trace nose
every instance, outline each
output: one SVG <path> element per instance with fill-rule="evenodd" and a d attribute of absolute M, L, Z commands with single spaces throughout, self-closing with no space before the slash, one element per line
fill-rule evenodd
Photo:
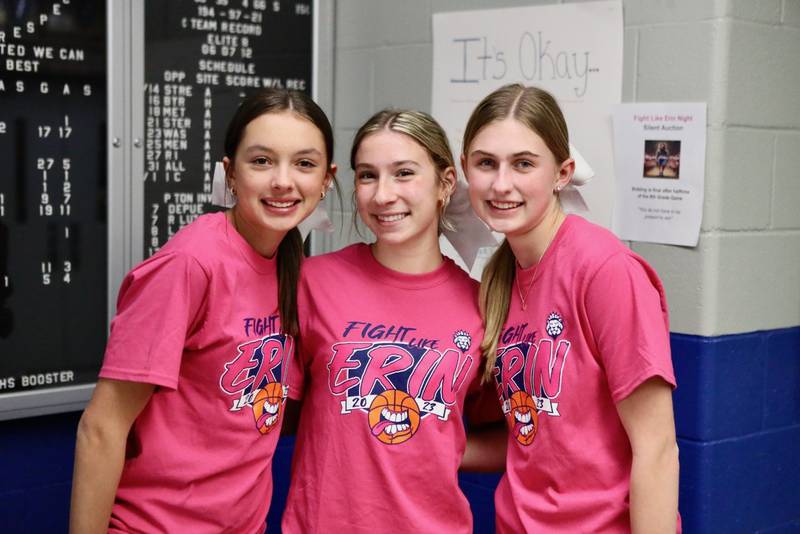
<path fill-rule="evenodd" d="M 273 190 L 280 191 L 292 190 L 293 184 L 288 166 L 289 165 L 277 165 L 274 169 L 271 175 L 271 181 L 270 185 Z"/>
<path fill-rule="evenodd" d="M 510 169 L 505 165 L 501 164 L 498 169 L 492 181 L 491 188 L 495 194 L 502 195 L 510 193 L 513 188 L 510 173 Z"/>
<path fill-rule="evenodd" d="M 390 204 L 396 200 L 396 194 L 393 182 L 389 177 L 380 176 L 377 181 L 375 186 L 376 188 L 373 197 L 373 202 L 379 205 L 385 205 Z"/>

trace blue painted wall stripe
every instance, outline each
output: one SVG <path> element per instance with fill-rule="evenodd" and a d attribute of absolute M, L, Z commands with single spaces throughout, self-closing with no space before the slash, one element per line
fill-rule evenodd
<path fill-rule="evenodd" d="M 673 360 L 678 384 L 674 397 L 681 466 L 680 504 L 685 533 L 713 533 L 800 532 L 800 365 L 800 327 L 709 338 L 676 334 L 671 335 Z"/>

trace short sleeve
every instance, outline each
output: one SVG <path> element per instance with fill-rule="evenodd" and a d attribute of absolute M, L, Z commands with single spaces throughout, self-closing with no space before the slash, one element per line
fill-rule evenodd
<path fill-rule="evenodd" d="M 199 327 L 209 280 L 207 274 L 195 259 L 182 253 L 165 253 L 156 255 L 137 266 L 124 279 L 119 293 L 116 316 L 113 320 L 100 377 L 159 385 L 173 389 L 177 387 L 181 362 L 187 337 Z"/>
<path fill-rule="evenodd" d="M 647 379 L 658 376 L 674 387 L 675 383 L 669 344 L 668 313 L 661 283 L 653 269 L 634 254 L 621 253 L 612 257 L 601 266 L 592 278 L 586 291 L 585 304 L 589 327 L 593 335 L 594 344 L 606 373 L 612 397 L 615 403 L 623 400 Z"/>

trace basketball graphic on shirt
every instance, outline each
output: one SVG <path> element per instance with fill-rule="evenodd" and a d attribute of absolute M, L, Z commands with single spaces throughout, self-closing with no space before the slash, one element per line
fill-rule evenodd
<path fill-rule="evenodd" d="M 395 389 L 385 391 L 375 397 L 369 409 L 368 420 L 373 435 L 382 442 L 388 444 L 397 444 L 405 442 L 415 434 L 419 426 L 420 420 L 420 411 L 415 399 L 403 391 Z"/>
<path fill-rule="evenodd" d="M 526 391 L 517 391 L 510 397 L 510 413 L 511 431 L 518 442 L 524 445 L 530 445 L 533 441 L 538 428 L 538 416 L 535 404 L 531 396 Z"/>
<path fill-rule="evenodd" d="M 266 434 L 276 427 L 279 419 L 281 406 L 283 401 L 283 388 L 280 382 L 271 382 L 257 392 L 254 398 L 252 406 L 257 428 L 261 434 Z"/>

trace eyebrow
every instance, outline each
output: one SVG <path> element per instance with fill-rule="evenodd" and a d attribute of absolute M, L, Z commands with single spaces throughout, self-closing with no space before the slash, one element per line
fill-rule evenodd
<path fill-rule="evenodd" d="M 265 152 L 274 153 L 274 150 L 264 145 L 256 144 L 257 145 L 252 145 L 246 148 L 245 153 L 260 152 Z M 293 156 L 301 156 L 312 155 L 321 157 L 322 153 L 318 149 L 314 148 L 308 148 L 297 151 Z"/>
<path fill-rule="evenodd" d="M 391 165 L 396 167 L 410 165 L 419 166 L 421 165 L 417 162 L 413 160 L 399 160 L 401 161 L 396 161 L 391 163 Z"/>
<path fill-rule="evenodd" d="M 308 148 L 299 151 L 294 155 L 313 155 L 321 157 L 323 155 L 322 154 L 318 149 L 314 148 Z"/>
<path fill-rule="evenodd" d="M 522 157 L 526 156 L 535 158 L 539 158 L 541 155 L 526 150 L 524 151 L 517 152 L 511 155 L 512 158 Z M 470 155 L 470 157 L 476 156 L 480 156 L 497 157 L 495 154 L 481 150 L 474 150 Z"/>
<path fill-rule="evenodd" d="M 395 167 L 399 167 L 403 166 L 412 165 L 417 167 L 421 167 L 419 163 L 413 160 L 401 160 L 395 161 L 390 163 L 390 166 Z M 370 163 L 358 163 L 355 167 L 356 169 L 364 167 L 373 169 L 374 165 Z"/>
<path fill-rule="evenodd" d="M 252 145 L 248 146 L 245 150 L 246 153 L 255 152 L 273 152 L 270 148 L 263 145 L 261 145 L 255 144 L 257 145 Z"/>

